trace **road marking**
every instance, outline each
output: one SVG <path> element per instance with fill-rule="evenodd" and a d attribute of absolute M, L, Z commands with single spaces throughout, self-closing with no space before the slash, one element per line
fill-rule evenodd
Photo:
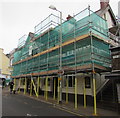
<path fill-rule="evenodd" d="M 27 114 L 27 116 L 39 116 L 37 115 Z"/>
<path fill-rule="evenodd" d="M 29 104 L 26 102 L 24 102 L 24 104 Z"/>
<path fill-rule="evenodd" d="M 37 116 L 39 115 L 35 115 L 33 116 Z"/>
<path fill-rule="evenodd" d="M 63 108 L 55 107 L 61 110 L 65 111 L 78 116 L 82 116 L 84 115 L 81 115 L 77 113 L 73 112 Z M 86 116 L 84 116 L 84 117 L 85 117 Z"/>
<path fill-rule="evenodd" d="M 31 114 L 27 114 L 27 116 L 33 116 Z"/>

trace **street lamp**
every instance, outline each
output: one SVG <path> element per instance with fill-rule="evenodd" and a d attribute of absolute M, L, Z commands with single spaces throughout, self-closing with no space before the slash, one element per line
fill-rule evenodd
<path fill-rule="evenodd" d="M 53 10 L 57 10 L 55 6 L 51 5 L 48 7 Z"/>
<path fill-rule="evenodd" d="M 60 45 L 59 43 L 60 47 L 60 62 L 58 63 L 60 63 L 59 67 L 60 75 L 60 92 L 59 95 L 60 93 L 59 103 L 63 102 L 62 101 L 62 84 L 61 80 L 62 78 L 62 71 L 61 73 L 62 69 L 62 12 L 58 10 L 55 6 L 51 5 L 49 7 L 50 9 L 58 11 L 60 14 Z"/>

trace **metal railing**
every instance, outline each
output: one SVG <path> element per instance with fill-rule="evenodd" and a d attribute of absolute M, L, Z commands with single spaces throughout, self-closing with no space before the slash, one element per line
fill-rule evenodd
<path fill-rule="evenodd" d="M 109 43 L 114 46 L 119 46 L 120 44 L 120 36 L 117 36 L 115 35 L 110 32 L 108 32 L 108 34 L 110 39 Z"/>

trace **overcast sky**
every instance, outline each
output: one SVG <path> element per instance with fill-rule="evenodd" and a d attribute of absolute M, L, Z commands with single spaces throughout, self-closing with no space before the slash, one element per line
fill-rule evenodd
<path fill-rule="evenodd" d="M 76 14 L 82 10 L 90 5 L 91 9 L 94 11 L 98 10 L 100 7 L 100 0 L 1 0 L 0 3 L 0 35 L 0 48 L 2 48 L 4 49 L 4 53 L 9 53 L 12 49 L 17 47 L 18 43 L 18 39 L 24 35 L 24 34 L 28 34 L 29 32 L 33 32 L 34 34 L 34 27 L 51 13 L 58 15 L 60 14 L 48 8 L 51 4 L 57 7 L 63 14 L 63 16 L 64 20 L 69 13 L 71 15 Z M 115 15 L 119 14 L 118 13 L 118 1 L 120 0 L 110 0 L 110 4 L 112 8 Z"/>

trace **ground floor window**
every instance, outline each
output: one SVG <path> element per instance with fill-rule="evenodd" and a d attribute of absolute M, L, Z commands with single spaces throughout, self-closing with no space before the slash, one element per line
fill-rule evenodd
<path fill-rule="evenodd" d="M 85 88 L 91 88 L 91 82 L 90 77 L 86 76 L 85 79 Z"/>
<path fill-rule="evenodd" d="M 66 76 L 64 79 L 64 85 L 66 88 L 67 83 L 66 83 L 68 79 L 68 87 L 74 87 L 75 85 L 75 76 Z"/>

